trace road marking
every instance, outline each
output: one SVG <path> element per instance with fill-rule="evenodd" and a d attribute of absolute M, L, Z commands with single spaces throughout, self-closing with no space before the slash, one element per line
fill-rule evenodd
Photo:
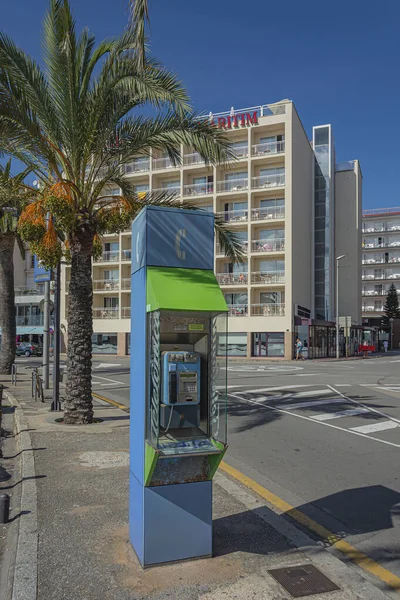
<path fill-rule="evenodd" d="M 96 393 L 92 392 L 92 396 L 120 409 L 126 412 L 130 412 L 130 410 L 128 406 L 124 405 L 106 397 L 100 395 Z"/>
<path fill-rule="evenodd" d="M 339 398 L 341 399 L 328 399 L 312 401 L 297 403 L 293 404 L 283 405 L 284 408 L 288 410 L 293 410 L 299 408 L 304 408 L 321 405 L 328 405 L 338 403 L 343 404 L 343 399 Z"/>
<path fill-rule="evenodd" d="M 272 366 L 266 365 L 261 366 L 259 365 L 236 365 L 234 366 L 222 367 L 223 371 L 224 370 L 239 372 L 255 372 L 253 373 L 271 371 L 284 372 L 288 372 L 300 370 L 304 370 L 304 367 L 277 365 Z"/>
<path fill-rule="evenodd" d="M 323 540 L 339 551 L 365 571 L 373 575 L 395 590 L 400 590 L 400 578 L 389 571 L 347 542 L 341 539 L 335 534 L 306 515 L 253 480 L 223 461 L 220 465 L 220 469 L 260 496 L 281 513 L 289 513 L 289 517 L 309 530 L 313 532 Z"/>
<path fill-rule="evenodd" d="M 109 368 L 120 367 L 121 365 L 122 364 L 110 363 L 101 363 L 94 368 L 96 369 L 105 368 Z"/>
<path fill-rule="evenodd" d="M 350 387 L 353 385 L 351 384 L 335 384 L 336 387 Z"/>
<path fill-rule="evenodd" d="M 386 421 L 374 424 L 367 425 L 351 428 L 354 431 L 358 431 L 362 433 L 371 433 L 379 431 L 383 431 L 399 427 L 399 424 L 393 422 L 389 420 L 390 421 Z"/>
<path fill-rule="evenodd" d="M 313 384 L 308 384 L 298 385 L 294 384 L 296 385 L 287 385 L 271 387 L 266 387 L 257 389 L 253 389 L 240 392 L 238 392 L 239 394 L 250 393 L 255 393 L 273 391 L 302 388 L 308 387 L 312 387 Z M 242 387 L 246 387 L 244 386 L 239 386 Z"/>
<path fill-rule="evenodd" d="M 319 415 L 313 416 L 313 419 L 320 421 L 326 421 L 335 419 L 340 418 L 354 416 L 365 413 L 370 411 L 366 408 L 359 408 L 357 409 L 347 409 L 333 413 L 324 413 Z"/>
<path fill-rule="evenodd" d="M 100 380 L 107 381 L 113 384 L 123 385 L 125 383 L 123 382 L 114 380 L 109 378 L 103 377 L 96 375 L 95 376 L 96 380 Z"/>
<path fill-rule="evenodd" d="M 261 404 L 257 401 L 244 398 L 232 393 L 229 393 L 228 396 L 230 396 L 241 402 L 246 402 L 257 405 L 261 408 L 276 411 L 297 418 L 305 420 L 317 424 L 347 433 L 368 439 L 368 440 L 377 442 L 397 448 L 400 448 L 400 444 L 398 444 L 388 441 L 369 436 L 368 435 L 329 423 L 317 421 L 311 417 L 310 417 L 292 412 L 286 410 L 272 405 Z"/>
<path fill-rule="evenodd" d="M 300 377 L 298 376 L 304 377 L 321 376 L 325 376 L 330 375 L 327 373 L 304 373 L 300 374 L 293 374 L 292 377 Z"/>
<path fill-rule="evenodd" d="M 383 412 L 371 407 L 369 407 L 366 405 L 349 397 L 346 396 L 329 384 L 326 386 L 334 392 L 338 394 L 343 398 L 354 404 L 363 408 L 367 408 L 368 410 L 369 411 L 380 415 L 384 417 L 400 424 L 400 420 L 393 417 Z"/>

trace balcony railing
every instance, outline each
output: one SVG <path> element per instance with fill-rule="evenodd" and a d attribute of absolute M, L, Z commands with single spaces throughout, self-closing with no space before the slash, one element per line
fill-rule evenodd
<path fill-rule="evenodd" d="M 150 161 L 149 159 L 146 159 L 142 160 L 137 160 L 132 162 L 125 165 L 125 174 L 134 173 L 148 171 L 149 171 L 150 165 Z"/>
<path fill-rule="evenodd" d="M 184 196 L 197 196 L 204 195 L 213 194 L 214 188 L 213 183 L 194 183 L 192 184 L 188 184 L 183 186 L 184 192 L 183 191 Z"/>
<path fill-rule="evenodd" d="M 204 160 L 199 153 L 195 152 L 196 153 L 192 153 L 184 155 L 183 160 L 183 164 L 186 166 L 191 165 L 204 164 L 205 162 Z"/>
<path fill-rule="evenodd" d="M 251 282 L 254 284 L 266 284 L 264 285 L 273 284 L 279 284 L 284 283 L 285 279 L 285 275 L 284 271 L 263 271 L 259 272 L 251 272 Z"/>
<path fill-rule="evenodd" d="M 236 157 L 239 158 L 244 158 L 248 156 L 248 145 L 246 144 L 241 145 L 243 146 L 238 146 L 233 148 L 232 150 Z"/>
<path fill-rule="evenodd" d="M 248 316 L 248 305 L 246 304 L 233 304 L 235 305 L 228 304 L 228 316 L 231 317 L 243 317 Z"/>
<path fill-rule="evenodd" d="M 175 168 L 175 166 L 171 159 L 168 157 L 164 157 L 160 158 L 154 158 L 152 162 L 152 166 L 154 170 L 171 168 Z"/>
<path fill-rule="evenodd" d="M 93 280 L 93 291 L 108 291 L 119 290 L 119 280 L 115 279 L 105 279 L 103 280 Z"/>
<path fill-rule="evenodd" d="M 256 240 L 252 242 L 252 252 L 273 252 L 284 251 L 285 247 L 285 239 L 269 239 L 265 240 L 261 239 L 260 240 Z"/>
<path fill-rule="evenodd" d="M 369 306 L 363 306 L 362 311 L 363 312 L 379 312 L 379 313 L 383 311 L 383 306 L 379 307 Z"/>
<path fill-rule="evenodd" d="M 131 249 L 124 249 L 126 250 L 122 250 L 122 258 L 121 256 L 122 261 L 131 261 L 132 252 Z"/>
<path fill-rule="evenodd" d="M 387 232 L 387 228 L 385 227 L 380 226 L 381 227 L 367 227 L 362 229 L 362 233 L 364 234 L 375 233 Z"/>
<path fill-rule="evenodd" d="M 31 286 L 18 286 L 14 288 L 15 296 L 36 296 L 43 295 L 45 291 L 41 288 L 35 288 Z"/>
<path fill-rule="evenodd" d="M 400 263 L 400 257 L 392 257 L 387 260 L 386 261 L 383 257 L 381 258 L 376 258 L 364 259 L 362 260 L 362 264 L 387 264 Z"/>
<path fill-rule="evenodd" d="M 272 154 L 283 153 L 285 150 L 285 141 L 272 141 L 270 142 L 266 142 L 258 144 L 252 145 L 252 156 L 262 156 L 268 154 Z"/>
<path fill-rule="evenodd" d="M 104 251 L 100 257 L 96 259 L 96 262 L 118 262 L 119 260 L 119 250 L 114 250 L 116 251 Z"/>
<path fill-rule="evenodd" d="M 171 195 L 179 195 L 180 191 L 180 186 L 175 186 L 177 187 L 161 188 L 155 188 L 151 191 L 156 192 L 167 192 Z"/>
<path fill-rule="evenodd" d="M 284 172 L 279 174 L 263 175 L 256 177 L 252 177 L 252 189 L 259 189 L 275 187 L 283 187 L 285 184 L 285 176 Z"/>
<path fill-rule="evenodd" d="M 121 318 L 130 318 L 131 314 L 131 307 L 122 307 L 121 310 Z"/>
<path fill-rule="evenodd" d="M 385 290 L 378 291 L 372 290 L 365 290 L 367 291 L 362 291 L 362 296 L 382 296 L 387 294 L 387 291 Z"/>
<path fill-rule="evenodd" d="M 93 311 L 93 318 L 96 319 L 118 319 L 119 317 L 119 308 L 117 307 L 105 307 L 103 308 L 94 308 Z"/>
<path fill-rule="evenodd" d="M 242 251 L 243 253 L 247 253 L 248 251 L 248 243 L 247 241 L 243 241 L 242 244 Z M 224 254 L 222 248 L 218 242 L 216 245 L 216 254 Z"/>
<path fill-rule="evenodd" d="M 29 327 L 38 326 L 43 326 L 44 322 L 44 316 L 42 313 L 41 315 L 21 316 L 17 316 L 16 319 L 16 325 L 21 327 L 24 326 L 31 326 Z"/>
<path fill-rule="evenodd" d="M 248 282 L 248 273 L 219 273 L 216 275 L 218 283 L 221 285 L 246 285 Z"/>
<path fill-rule="evenodd" d="M 121 282 L 122 284 L 121 289 L 124 290 L 130 290 L 131 288 L 131 278 L 123 278 Z"/>
<path fill-rule="evenodd" d="M 285 206 L 277 206 L 275 207 L 261 207 L 252 209 L 251 216 L 252 220 L 270 220 L 283 219 L 285 216 Z"/>
<path fill-rule="evenodd" d="M 251 304 L 251 316 L 285 316 L 285 304 L 278 304 L 262 303 L 260 304 Z"/>
<path fill-rule="evenodd" d="M 248 178 L 240 178 L 242 179 L 230 180 L 223 180 L 217 182 L 217 192 L 230 192 L 243 191 L 248 189 Z"/>
<path fill-rule="evenodd" d="M 240 210 L 223 211 L 216 214 L 218 214 L 223 218 L 225 222 L 240 222 L 247 221 L 248 219 L 248 210 L 246 209 L 238 209 Z"/>

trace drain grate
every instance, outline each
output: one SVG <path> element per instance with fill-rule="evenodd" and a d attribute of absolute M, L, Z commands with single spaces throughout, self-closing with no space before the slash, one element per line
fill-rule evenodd
<path fill-rule="evenodd" d="M 328 578 L 313 565 L 299 565 L 299 566 L 269 570 L 270 575 L 290 593 L 292 597 L 296 598 L 339 590 L 340 588 Z"/>

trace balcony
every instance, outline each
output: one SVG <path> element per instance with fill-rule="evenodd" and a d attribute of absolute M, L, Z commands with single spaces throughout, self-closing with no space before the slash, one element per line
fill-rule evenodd
<path fill-rule="evenodd" d="M 281 187 L 285 186 L 285 173 L 279 174 L 263 175 L 256 177 L 252 177 L 252 189 L 260 189 L 277 187 Z"/>
<path fill-rule="evenodd" d="M 31 327 L 38 326 L 43 326 L 44 322 L 44 316 L 45 315 L 41 314 L 40 315 L 22 316 L 17 316 L 16 319 L 16 326 L 22 327 L 27 326 Z"/>
<path fill-rule="evenodd" d="M 179 195 L 180 191 L 180 186 L 174 186 L 176 187 L 162 188 L 155 188 L 151 190 L 154 192 L 160 193 L 162 192 L 167 193 L 165 192 L 169 193 L 170 197 L 172 195 Z"/>
<path fill-rule="evenodd" d="M 362 308 L 362 312 L 372 312 L 379 313 L 379 314 L 383 312 L 383 306 L 381 307 L 367 306 L 363 306 Z"/>
<path fill-rule="evenodd" d="M 263 156 L 269 154 L 277 154 L 284 153 L 285 149 L 285 141 L 277 141 L 273 142 L 268 142 L 252 145 L 252 157 Z"/>
<path fill-rule="evenodd" d="M 380 233 L 385 232 L 387 231 L 386 227 L 373 227 L 375 226 L 371 227 L 363 228 L 362 231 L 363 234 L 376 233 Z"/>
<path fill-rule="evenodd" d="M 121 310 L 121 318 L 125 319 L 126 318 L 130 318 L 131 316 L 131 307 L 122 307 Z"/>
<path fill-rule="evenodd" d="M 244 191 L 248 189 L 248 178 L 241 178 L 243 179 L 229 180 L 223 180 L 217 182 L 217 192 L 223 193 L 224 192 L 235 192 Z"/>
<path fill-rule="evenodd" d="M 265 240 L 261 239 L 260 240 L 256 240 L 252 242 L 252 252 L 283 252 L 285 249 L 285 239 L 269 239 Z"/>
<path fill-rule="evenodd" d="M 243 146 L 236 146 L 232 148 L 232 151 L 236 157 L 237 159 L 246 158 L 248 155 L 248 145 L 246 144 L 241 145 Z"/>
<path fill-rule="evenodd" d="M 204 165 L 205 163 L 204 159 L 203 159 L 199 153 L 196 152 L 184 155 L 183 160 L 183 164 L 184 166 L 197 165 Z"/>
<path fill-rule="evenodd" d="M 229 304 L 227 305 L 228 309 L 228 316 L 231 317 L 244 317 L 248 316 L 248 305 L 246 304 L 235 304 L 233 305 Z"/>
<path fill-rule="evenodd" d="M 94 308 L 93 311 L 93 319 L 118 319 L 119 317 L 119 308 L 117 307 L 106 307 L 102 308 Z"/>
<path fill-rule="evenodd" d="M 374 264 L 387 264 L 400 263 L 400 257 L 392 257 L 387 260 L 384 260 L 386 259 L 382 257 L 380 258 L 363 259 L 362 262 L 363 265 Z"/>
<path fill-rule="evenodd" d="M 222 248 L 219 243 L 216 243 L 216 254 L 219 255 L 224 255 L 224 250 L 223 252 Z M 248 251 L 248 243 L 247 241 L 243 241 L 241 247 L 242 245 L 242 251 L 243 253 L 247 253 Z"/>
<path fill-rule="evenodd" d="M 131 288 L 131 278 L 123 278 L 121 282 L 122 284 L 121 290 L 130 290 Z"/>
<path fill-rule="evenodd" d="M 285 206 L 277 206 L 275 207 L 269 207 L 271 208 L 264 207 L 256 208 L 252 209 L 251 214 L 251 220 L 269 220 L 284 219 L 285 215 Z"/>
<path fill-rule="evenodd" d="M 118 291 L 119 289 L 119 280 L 113 279 L 105 279 L 103 280 L 93 280 L 93 291 Z"/>
<path fill-rule="evenodd" d="M 153 171 L 154 170 L 166 169 L 173 168 L 177 168 L 169 157 L 163 157 L 161 158 L 154 158 L 152 162 Z"/>
<path fill-rule="evenodd" d="M 16 296 L 39 296 L 44 294 L 44 292 L 43 288 L 37 288 L 30 286 L 18 286 L 14 288 L 15 297 Z"/>
<path fill-rule="evenodd" d="M 97 258 L 95 262 L 119 262 L 119 250 L 114 250 L 116 251 L 104 251 L 101 256 Z"/>
<path fill-rule="evenodd" d="M 222 217 L 225 222 L 237 223 L 240 222 L 247 222 L 248 218 L 248 210 L 246 209 L 239 209 L 241 210 L 224 211 L 217 213 L 218 215 Z"/>
<path fill-rule="evenodd" d="M 246 285 L 248 282 L 248 273 L 217 273 L 216 276 L 217 280 L 220 285 Z"/>
<path fill-rule="evenodd" d="M 122 255 L 121 260 L 124 261 L 131 261 L 131 257 L 132 253 L 131 249 L 124 249 L 126 250 L 122 250 Z"/>
<path fill-rule="evenodd" d="M 277 304 L 264 303 L 260 304 L 251 304 L 251 316 L 285 316 L 285 304 Z"/>
<path fill-rule="evenodd" d="M 183 185 L 183 196 L 199 196 L 204 195 L 213 194 L 214 190 L 214 186 L 213 183 L 192 183 L 194 184 Z"/>
<path fill-rule="evenodd" d="M 125 173 L 127 174 L 150 171 L 149 170 L 150 166 L 150 160 L 148 159 L 145 159 L 141 160 L 137 160 L 130 163 L 127 163 L 124 168 L 125 168 Z"/>
<path fill-rule="evenodd" d="M 259 272 L 251 272 L 251 284 L 261 284 L 265 285 L 276 284 L 284 284 L 285 280 L 285 275 L 284 271 L 263 271 Z"/>
<path fill-rule="evenodd" d="M 385 295 L 388 293 L 384 290 L 379 291 L 371 290 L 365 290 L 363 291 L 362 292 L 362 296 L 380 296 Z"/>

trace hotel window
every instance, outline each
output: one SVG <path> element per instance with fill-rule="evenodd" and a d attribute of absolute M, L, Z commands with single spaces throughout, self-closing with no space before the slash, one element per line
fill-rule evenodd
<path fill-rule="evenodd" d="M 284 292 L 278 291 L 271 291 L 267 292 L 264 292 L 260 293 L 260 304 L 273 304 L 271 305 L 281 304 L 285 301 L 283 300 L 284 296 Z"/>
<path fill-rule="evenodd" d="M 118 281 L 119 279 L 119 269 L 109 269 L 111 270 L 106 270 L 103 272 L 104 280 L 107 281 Z"/>
<path fill-rule="evenodd" d="M 263 144 L 264 153 L 272 152 L 273 153 L 280 152 L 284 151 L 284 146 L 285 136 L 282 134 L 274 136 L 269 136 L 260 138 L 259 145 Z"/>
<path fill-rule="evenodd" d="M 170 180 L 162 182 L 162 188 L 165 189 L 169 189 L 174 190 L 179 188 L 180 186 L 180 181 L 179 179 L 177 180 Z"/>
<path fill-rule="evenodd" d="M 262 260 L 259 264 L 259 268 L 260 272 L 273 273 L 277 272 L 282 273 L 284 273 L 285 265 L 285 264 L 283 260 Z"/>
<path fill-rule="evenodd" d="M 242 141 L 238 141 L 231 144 L 231 148 L 234 153 L 235 153 L 237 157 L 240 157 L 247 156 L 248 150 L 247 140 L 242 140 Z"/>
<path fill-rule="evenodd" d="M 241 189 L 247 189 L 247 183 L 248 175 L 247 171 L 225 174 L 225 191 L 233 191 Z"/>
<path fill-rule="evenodd" d="M 133 186 L 136 193 L 143 192 L 147 192 L 149 189 L 149 185 L 147 184 L 138 184 Z"/>
<path fill-rule="evenodd" d="M 247 333 L 221 333 L 217 335 L 217 355 L 221 356 L 225 356 L 226 353 L 230 356 L 239 356 L 246 357 L 247 353 Z"/>
<path fill-rule="evenodd" d="M 103 304 L 104 308 L 109 308 L 115 309 L 119 307 L 119 298 L 117 297 L 106 297 L 104 298 L 103 299 Z"/>
<path fill-rule="evenodd" d="M 29 257 L 29 262 L 30 260 L 29 265 L 30 265 L 29 267 L 30 269 L 34 269 L 35 258 L 34 254 L 30 254 Z"/>

